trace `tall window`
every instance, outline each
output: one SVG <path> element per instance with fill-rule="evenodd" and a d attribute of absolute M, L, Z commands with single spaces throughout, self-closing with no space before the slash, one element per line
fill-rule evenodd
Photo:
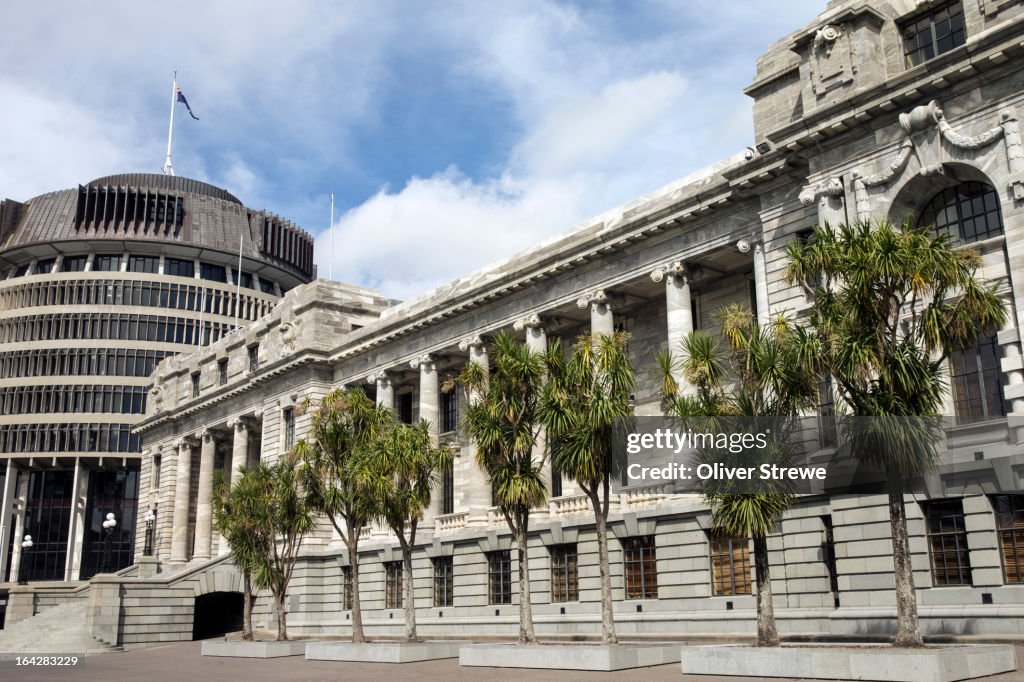
<path fill-rule="evenodd" d="M 903 37 L 905 58 L 908 67 L 913 67 L 964 44 L 966 40 L 965 26 L 961 1 L 936 4 L 924 13 L 920 14 L 901 24 L 901 32 Z"/>
<path fill-rule="evenodd" d="M 934 586 L 971 585 L 972 580 L 962 499 L 951 499 L 926 502 L 926 523 L 933 577 Z"/>
<path fill-rule="evenodd" d="M 289 450 L 293 447 L 295 440 L 295 415 L 294 408 L 289 407 L 283 410 L 282 416 L 283 440 L 283 450 Z"/>
<path fill-rule="evenodd" d="M 992 186 L 981 182 L 965 182 L 941 191 L 932 198 L 922 211 L 917 222 L 918 226 L 934 228 L 937 233 L 947 233 L 964 243 L 970 243 L 1001 235 L 1004 231 L 998 196 Z"/>
<path fill-rule="evenodd" d="M 457 428 L 457 394 L 455 389 L 441 394 L 441 417 L 440 432 L 445 433 L 454 432 Z"/>
<path fill-rule="evenodd" d="M 450 514 L 454 513 L 454 498 L 455 494 L 454 477 L 454 465 L 450 463 L 442 470 L 442 514 Z"/>
<path fill-rule="evenodd" d="M 563 485 L 562 474 L 552 461 L 551 468 L 551 486 L 550 497 L 561 497 L 563 494 Z"/>
<path fill-rule="evenodd" d="M 830 589 L 836 595 L 839 591 L 835 544 L 834 539 L 834 530 L 831 516 L 826 515 L 821 517 L 824 529 L 824 535 L 822 545 L 822 555 L 829 577 Z"/>
<path fill-rule="evenodd" d="M 622 539 L 622 544 L 624 552 L 625 594 L 625 599 L 653 599 L 658 597 L 657 569 L 655 539 L 652 535 Z"/>
<path fill-rule="evenodd" d="M 398 396 L 398 417 L 400 421 L 406 424 L 412 424 L 413 420 L 413 393 L 403 393 Z"/>
<path fill-rule="evenodd" d="M 220 385 L 225 385 L 228 381 L 228 359 L 224 358 L 218 360 L 218 380 Z"/>
<path fill-rule="evenodd" d="M 1007 406 L 1003 391 L 1004 378 L 1000 363 L 1001 349 L 995 335 L 988 337 L 979 337 L 976 347 L 956 352 L 950 354 L 951 383 L 956 415 L 958 423 L 971 423 L 1003 418 L 1008 414 Z"/>
<path fill-rule="evenodd" d="M 32 536 L 34 545 L 23 558 L 25 562 L 25 574 L 28 580 L 63 580 L 65 576 L 65 564 L 71 515 L 73 511 L 75 497 L 72 492 L 73 472 L 65 471 L 31 471 L 29 475 L 29 490 L 25 513 L 24 533 Z"/>
<path fill-rule="evenodd" d="M 997 527 L 1002 551 L 1005 582 L 1016 584 L 1024 583 L 1024 495 L 1020 494 L 1012 495 L 996 495 L 992 499 L 996 514 Z"/>
<path fill-rule="evenodd" d="M 255 372 L 259 367 L 259 344 L 253 344 L 247 348 L 249 368 L 250 372 Z"/>
<path fill-rule="evenodd" d="M 825 374 L 818 382 L 818 394 L 819 398 L 818 411 L 819 445 L 823 448 L 835 447 L 837 440 L 837 426 L 831 374 Z"/>
<path fill-rule="evenodd" d="M 192 397 L 195 398 L 199 397 L 200 393 L 200 373 L 196 372 L 191 375 L 191 383 Z"/>
<path fill-rule="evenodd" d="M 449 556 L 442 556 L 433 558 L 433 569 L 434 573 L 433 584 L 434 606 L 439 607 L 448 607 L 453 606 L 453 557 Z"/>
<path fill-rule="evenodd" d="M 401 561 L 384 562 L 386 587 L 385 594 L 385 608 L 403 608 L 403 573 Z"/>
<path fill-rule="evenodd" d="M 577 545 L 573 543 L 557 545 L 550 547 L 551 565 L 551 602 L 579 601 L 578 576 L 578 560 Z"/>
<path fill-rule="evenodd" d="M 510 550 L 499 550 L 486 553 L 488 568 L 488 604 L 511 604 L 511 588 L 512 582 Z"/>
<path fill-rule="evenodd" d="M 107 513 L 114 513 L 117 523 L 111 534 L 111 568 L 117 571 L 132 564 L 138 495 L 138 470 L 121 470 L 117 471 L 93 471 L 89 477 L 88 501 L 84 519 L 85 523 L 80 578 L 84 580 L 95 574 L 102 564 L 106 531 L 101 527 Z"/>
<path fill-rule="evenodd" d="M 353 583 L 351 566 L 342 566 L 342 610 L 351 610 L 353 598 Z"/>
<path fill-rule="evenodd" d="M 730 595 L 751 594 L 751 571 L 748 539 L 730 536 L 718 533 L 712 533 L 709 538 L 713 594 L 718 595 Z"/>

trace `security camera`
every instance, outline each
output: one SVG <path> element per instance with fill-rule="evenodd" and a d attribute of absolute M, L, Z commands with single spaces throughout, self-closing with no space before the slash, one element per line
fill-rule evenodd
<path fill-rule="evenodd" d="M 744 157 L 746 161 L 750 161 L 755 158 L 756 154 L 756 150 L 752 147 L 749 146 L 745 148 Z"/>
<path fill-rule="evenodd" d="M 746 239 L 740 239 L 736 244 L 736 249 L 741 253 L 749 253 L 751 246 L 750 242 Z"/>

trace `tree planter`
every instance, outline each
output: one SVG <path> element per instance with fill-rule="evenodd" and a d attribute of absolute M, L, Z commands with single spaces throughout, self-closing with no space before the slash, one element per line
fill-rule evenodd
<path fill-rule="evenodd" d="M 954 682 L 1017 670 L 1014 648 L 1009 645 L 953 645 L 912 649 L 900 649 L 879 645 L 808 645 L 762 648 L 739 645 L 683 647 L 681 653 L 682 674 L 801 678 L 845 680 L 867 680 L 887 682 Z"/>
<path fill-rule="evenodd" d="M 202 644 L 202 656 L 210 656 L 252 658 L 271 658 L 295 656 L 303 655 L 309 642 L 303 641 L 260 641 L 250 642 L 235 640 L 205 640 Z"/>
<path fill-rule="evenodd" d="M 363 643 L 341 642 L 321 642 L 311 643 L 306 649 L 305 656 L 307 660 L 322 660 L 385 663 L 405 663 L 458 657 L 462 643 L 453 641 L 430 641 L 428 642 L 381 642 Z"/>
<path fill-rule="evenodd" d="M 653 643 L 649 644 L 626 644 L 610 645 L 571 644 L 567 645 L 555 644 L 522 645 L 514 644 L 485 644 L 463 645 L 459 652 L 459 665 L 484 667 L 612 671 L 661 665 L 680 661 L 678 644 Z"/>

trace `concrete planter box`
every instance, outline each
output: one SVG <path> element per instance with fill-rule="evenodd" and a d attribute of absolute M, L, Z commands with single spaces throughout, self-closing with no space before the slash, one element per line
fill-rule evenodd
<path fill-rule="evenodd" d="M 459 652 L 459 662 L 462 666 L 603 671 L 612 671 L 661 665 L 680 661 L 679 644 L 621 644 L 612 646 L 581 644 L 545 644 L 531 645 L 505 644 L 486 644 L 464 645 Z"/>
<path fill-rule="evenodd" d="M 362 643 L 340 642 L 316 642 L 308 644 L 305 653 L 306 660 L 352 661 L 357 662 L 388 663 L 405 663 L 458 657 L 462 643 L 445 641 L 431 641 L 429 642 L 380 642 Z"/>
<path fill-rule="evenodd" d="M 205 640 L 202 644 L 202 656 L 210 656 L 252 658 L 271 658 L 295 656 L 303 655 L 309 642 L 303 641 L 264 641 L 248 642 L 236 640 Z"/>
<path fill-rule="evenodd" d="M 762 648 L 739 645 L 720 645 L 716 646 L 682 647 L 681 666 L 683 674 L 857 680 L 892 682 L 953 682 L 1013 671 L 1017 669 L 1013 645 L 953 645 L 913 649 L 898 649 L 875 645 L 806 645 L 775 648 Z"/>

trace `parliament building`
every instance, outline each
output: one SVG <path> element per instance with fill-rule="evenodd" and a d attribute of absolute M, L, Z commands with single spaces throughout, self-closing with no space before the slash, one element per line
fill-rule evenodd
<path fill-rule="evenodd" d="M 315 279 L 309 237 L 275 216 L 247 209 L 223 190 L 179 178 L 120 175 L 0 208 L 0 457 L 5 458 L 1 576 L 9 581 L 8 627 L 56 608 L 81 613 L 88 635 L 109 646 L 133 647 L 197 637 L 205 620 L 239 602 L 240 578 L 211 519 L 212 480 L 258 460 L 273 461 L 303 437 L 309 424 L 297 405 L 339 386 L 360 386 L 407 422 L 426 420 L 457 455 L 436 489 L 413 555 L 418 630 L 422 637 L 504 638 L 518 633 L 516 547 L 461 425 L 466 396 L 443 385 L 469 361 L 486 364 L 490 338 L 499 331 L 514 333 L 537 349 L 593 331 L 625 330 L 636 375 L 635 408 L 639 415 L 661 414 L 661 379 L 654 357 L 697 328 L 716 334 L 716 311 L 733 302 L 747 305 L 762 322 L 778 313 L 807 311 L 804 290 L 786 281 L 786 246 L 808 237 L 815 225 L 886 219 L 932 226 L 982 254 L 981 277 L 997 284 L 1010 312 L 1004 328 L 948 359 L 947 431 L 941 467 L 907 503 L 912 561 L 923 633 L 935 637 L 1021 638 L 1024 633 L 1024 363 L 1019 326 L 1024 317 L 1024 5 L 1020 0 L 832 0 L 821 14 L 768 48 L 745 92 L 754 102 L 751 148 L 567 230 L 560 236 L 401 304 L 362 287 Z M 756 631 L 751 541 L 711 534 L 708 506 L 661 481 L 616 486 L 610 519 L 612 580 L 618 633 L 637 638 L 748 636 Z M 892 542 L 885 494 L 802 495 L 769 539 L 775 611 L 782 637 L 879 637 L 896 630 Z M 540 638 L 587 638 L 601 633 L 597 544 L 590 504 L 567 476 L 548 470 L 548 502 L 533 513 L 529 543 L 532 606 Z M 290 635 L 345 635 L 350 632 L 350 573 L 345 546 L 326 521 L 306 540 L 287 601 Z M 361 538 L 360 576 L 363 617 L 369 638 L 402 634 L 401 552 L 388 528 L 370 527 Z M 115 571 L 96 574 L 98 522 L 109 508 L 122 521 Z M 839 406 L 832 385 L 819 386 L 820 450 L 828 451 Z M 20 538 L 28 529 L 40 538 L 30 552 L 28 586 L 16 586 Z M 256 625 L 274 628 L 273 600 L 259 596 Z M 239 233 L 244 267 L 237 273 Z"/>

